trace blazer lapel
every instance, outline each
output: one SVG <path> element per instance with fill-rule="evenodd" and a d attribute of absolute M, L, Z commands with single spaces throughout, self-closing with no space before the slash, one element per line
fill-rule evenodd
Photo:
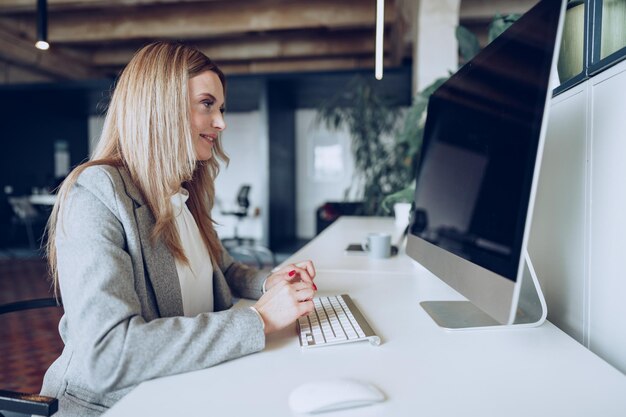
<path fill-rule="evenodd" d="M 150 237 L 155 223 L 155 219 L 148 206 L 144 201 L 139 191 L 133 183 L 125 169 L 118 169 L 125 184 L 126 192 L 137 204 L 135 211 L 135 216 L 137 224 L 145 267 L 150 281 L 154 290 L 160 317 L 183 316 L 184 312 L 182 302 L 182 295 L 174 258 L 164 243 L 160 240 L 153 245 Z"/>

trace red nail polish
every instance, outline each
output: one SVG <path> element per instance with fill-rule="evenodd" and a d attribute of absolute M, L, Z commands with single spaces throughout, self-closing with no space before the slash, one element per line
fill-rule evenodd
<path fill-rule="evenodd" d="M 317 290 L 317 288 L 315 284 L 313 282 L 312 286 L 313 284 L 313 288 L 316 292 Z"/>
<path fill-rule="evenodd" d="M 295 275 L 296 271 L 295 270 L 291 270 L 293 271 L 290 271 L 288 275 L 291 277 L 293 277 Z"/>

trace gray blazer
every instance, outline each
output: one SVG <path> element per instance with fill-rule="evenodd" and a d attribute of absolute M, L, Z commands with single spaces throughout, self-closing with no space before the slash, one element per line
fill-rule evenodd
<path fill-rule="evenodd" d="M 163 243 L 151 244 L 150 237 L 154 224 L 154 217 L 125 170 L 107 166 L 94 166 L 84 171 L 71 191 L 58 225 L 56 243 L 60 287 L 65 313 L 58 327 L 65 346 L 61 356 L 51 365 L 44 378 L 42 394 L 59 398 L 59 416 L 98 416 L 141 382 L 160 377 L 209 367 L 231 359 L 262 350 L 266 344 L 262 324 L 255 312 L 249 309 L 232 309 L 232 290 L 238 297 L 259 298 L 264 277 L 256 270 L 237 263 L 223 250 L 221 258 L 214 260 L 213 288 L 215 312 L 202 314 L 192 318 L 184 317 L 180 287 L 173 256 Z"/>

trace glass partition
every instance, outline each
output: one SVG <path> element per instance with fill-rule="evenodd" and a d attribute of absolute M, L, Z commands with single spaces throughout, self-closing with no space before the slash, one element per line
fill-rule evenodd
<path fill-rule="evenodd" d="M 560 93 L 612 66 L 626 58 L 626 0 L 568 0 L 557 67 L 560 85 L 554 90 L 555 96 Z"/>
<path fill-rule="evenodd" d="M 625 47 L 626 47 L 626 0 L 602 0 L 602 7 L 601 31 L 600 50 L 600 59 L 603 59 Z"/>
<path fill-rule="evenodd" d="M 620 61 L 626 58 L 626 0 L 586 0 L 592 2 L 593 8 L 593 18 L 589 20 L 592 26 L 593 45 L 588 74 L 593 75 L 608 68 Z"/>
<path fill-rule="evenodd" d="M 558 64 L 558 69 L 559 79 L 562 84 L 583 72 L 584 66 L 584 55 L 585 49 L 584 45 L 585 33 L 585 2 L 581 0 L 572 1 L 570 0 L 567 5 Z"/>

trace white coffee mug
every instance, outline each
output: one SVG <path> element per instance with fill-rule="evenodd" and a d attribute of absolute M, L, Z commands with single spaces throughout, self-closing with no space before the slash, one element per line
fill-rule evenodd
<path fill-rule="evenodd" d="M 363 249 L 367 252 L 370 258 L 375 259 L 380 259 L 389 258 L 391 255 L 391 235 L 387 233 L 370 233 L 367 237 L 366 241 L 362 245 Z"/>

